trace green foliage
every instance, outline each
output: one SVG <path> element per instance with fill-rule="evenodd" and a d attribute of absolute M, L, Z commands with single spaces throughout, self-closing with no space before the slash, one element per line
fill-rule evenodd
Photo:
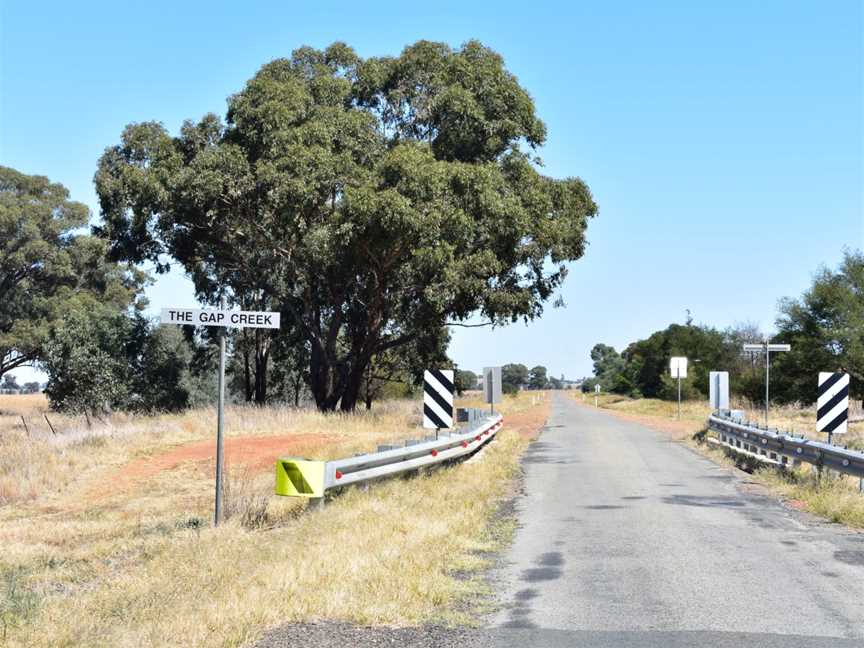
<path fill-rule="evenodd" d="M 502 368 L 502 392 L 508 394 L 512 394 L 517 392 L 528 383 L 529 377 L 529 372 L 527 366 L 520 364 L 505 364 Z"/>
<path fill-rule="evenodd" d="M 477 389 L 478 381 L 478 375 L 469 370 L 457 370 L 455 373 L 455 387 L 460 396 L 464 391 Z"/>
<path fill-rule="evenodd" d="M 823 267 L 817 274 L 811 287 L 798 299 L 783 299 L 776 323 L 778 331 L 775 341 L 792 344 L 792 351 L 777 354 L 772 361 L 772 397 L 782 402 L 800 401 L 810 403 L 816 400 L 817 373 L 821 371 L 846 372 L 850 374 L 850 394 L 855 398 L 864 398 L 864 252 L 847 250 L 836 272 Z"/>
<path fill-rule="evenodd" d="M 677 399 L 678 381 L 669 376 L 669 361 L 672 356 L 685 356 L 689 358 L 687 378 L 681 381 L 682 397 L 691 398 L 707 397 L 709 387 L 707 374 L 712 370 L 728 370 L 740 364 L 739 348 L 731 335 L 706 326 L 672 324 L 667 328 L 631 344 L 619 355 L 613 348 L 603 344 L 594 345 L 591 355 L 594 365 L 596 381 L 583 384 L 583 389 L 591 389 L 598 381 L 604 391 L 630 396 L 640 396 L 673 400 Z"/>
<path fill-rule="evenodd" d="M 799 299 L 784 299 L 776 322 L 778 333 L 771 341 L 791 344 L 791 351 L 772 355 L 771 398 L 781 402 L 813 403 L 816 396 L 817 374 L 821 371 L 849 372 L 851 378 L 850 393 L 855 399 L 864 396 L 864 252 L 847 250 L 837 271 L 822 269 L 815 277 L 812 287 Z M 730 370 L 730 390 L 757 403 L 764 402 L 765 379 L 764 356 L 749 357 L 742 354 L 742 344 L 761 342 L 765 337 L 755 326 L 746 324 L 720 332 L 708 326 L 672 325 L 630 345 L 620 356 L 610 347 L 600 344 L 594 347 L 591 356 L 594 361 L 595 381 L 583 383 L 583 390 L 590 390 L 598 380 L 605 391 L 673 400 L 677 397 L 677 382 L 668 375 L 669 358 L 681 355 L 689 357 L 688 378 L 682 381 L 682 396 L 686 398 L 706 398 L 708 393 L 708 373 L 713 370 Z"/>
<path fill-rule="evenodd" d="M 547 377 L 547 371 L 546 367 L 538 365 L 531 369 L 529 373 L 528 384 L 529 388 L 534 389 L 545 389 L 549 380 Z M 560 389 L 560 380 L 558 384 Z"/>
<path fill-rule="evenodd" d="M 239 93 L 230 96 L 226 123 L 211 113 L 196 123 L 187 120 L 174 138 L 156 121 L 130 125 L 123 132 L 120 144 L 104 151 L 96 177 L 104 224 L 99 231 L 110 243 L 113 258 L 160 263 L 166 254 L 178 261 L 193 278 L 200 298 L 213 303 L 223 287 L 234 304 L 254 297 L 258 306 L 282 311 L 283 326 L 300 335 L 309 347 L 308 384 L 320 409 L 354 409 L 370 364 L 388 352 L 433 336 L 450 320 L 462 321 L 477 313 L 498 324 L 537 317 L 566 275 L 565 263 L 584 254 L 586 224 L 597 211 L 587 186 L 577 177 L 558 180 L 541 175 L 531 151 L 545 142 L 545 128 L 529 96 L 496 53 L 473 40 L 458 49 L 423 40 L 405 49 L 400 56 L 362 59 L 341 42 L 321 51 L 306 47 L 264 65 Z"/>
<path fill-rule="evenodd" d="M 9 628 L 15 628 L 35 614 L 42 600 L 26 580 L 27 573 L 22 567 L 3 567 L 0 571 L 0 623 L 2 623 L 2 638 L 5 642 Z"/>
<path fill-rule="evenodd" d="M 592 390 L 594 385 L 599 383 L 604 391 L 632 395 L 636 390 L 632 380 L 632 374 L 626 369 L 626 361 L 613 347 L 601 343 L 594 346 L 591 352 L 596 381 L 591 384 Z"/>
<path fill-rule="evenodd" d="M 115 410 L 152 411 L 171 411 L 185 408 L 189 396 L 183 385 L 183 376 L 191 354 L 179 330 L 172 328 L 152 328 L 143 317 L 103 310 L 89 312 L 75 311 L 53 329 L 45 345 L 44 367 L 49 375 L 46 393 L 54 409 L 85 415 L 97 415 Z"/>
<path fill-rule="evenodd" d="M 42 347 L 53 324 L 77 309 L 87 309 L 97 304 L 122 310 L 134 301 L 144 281 L 144 275 L 131 268 L 106 261 L 107 243 L 90 236 L 76 234 L 76 230 L 87 224 L 88 210 L 83 204 L 69 200 L 67 189 L 41 176 L 29 176 L 0 165 L 0 376 L 16 367 L 32 363 L 41 357 Z"/>

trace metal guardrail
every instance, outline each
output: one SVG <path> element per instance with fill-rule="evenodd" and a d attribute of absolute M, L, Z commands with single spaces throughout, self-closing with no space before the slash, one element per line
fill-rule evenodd
<path fill-rule="evenodd" d="M 327 461 L 313 461 L 297 458 L 279 458 L 276 463 L 276 482 L 275 491 L 276 495 L 313 498 L 323 498 L 326 491 L 331 489 L 373 480 L 449 461 L 473 454 L 493 439 L 503 425 L 502 415 L 489 415 L 479 410 L 461 410 L 462 419 L 468 423 L 466 428 L 422 440 L 408 440 L 403 447 L 379 446 L 378 451 L 349 458 Z"/>
<path fill-rule="evenodd" d="M 800 461 L 864 479 L 864 453 L 858 452 L 833 445 L 787 434 L 775 429 L 764 429 L 744 423 L 731 417 L 715 413 L 709 417 L 709 428 L 717 433 L 719 442 L 723 445 L 752 456 L 761 461 L 783 465 Z"/>

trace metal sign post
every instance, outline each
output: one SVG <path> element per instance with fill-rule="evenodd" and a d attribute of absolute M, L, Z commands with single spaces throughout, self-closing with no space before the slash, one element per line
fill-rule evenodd
<path fill-rule="evenodd" d="M 768 427 L 769 417 L 769 407 L 770 361 L 770 352 L 782 352 L 791 350 L 791 345 L 787 344 L 772 344 L 766 339 L 762 344 L 747 344 L 743 345 L 744 352 L 759 353 L 764 353 L 765 357 L 766 378 L 765 379 L 765 426 Z"/>
<path fill-rule="evenodd" d="M 218 526 L 222 517 L 223 449 L 225 386 L 225 371 L 226 349 L 225 328 L 265 328 L 278 329 L 280 325 L 280 314 L 276 312 L 242 311 L 226 310 L 224 296 L 221 300 L 219 310 L 204 309 L 167 308 L 161 310 L 161 324 L 221 327 L 219 338 L 220 353 L 218 375 L 218 398 L 215 485 L 214 526 Z"/>
<path fill-rule="evenodd" d="M 681 379 L 687 377 L 687 357 L 672 357 L 670 360 L 670 373 L 673 378 L 677 378 L 677 395 L 678 399 L 677 412 L 677 417 L 680 421 L 681 415 Z"/>
<path fill-rule="evenodd" d="M 484 394 L 485 400 L 490 406 L 490 411 L 494 416 L 494 404 L 502 402 L 502 371 L 501 367 L 484 367 L 483 372 Z"/>

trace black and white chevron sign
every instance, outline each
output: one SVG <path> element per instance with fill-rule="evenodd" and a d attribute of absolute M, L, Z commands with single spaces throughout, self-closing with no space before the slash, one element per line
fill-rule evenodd
<path fill-rule="evenodd" d="M 451 428 L 453 423 L 454 370 L 441 370 L 433 369 L 424 371 L 424 404 L 423 427 L 433 429 Z"/>
<path fill-rule="evenodd" d="M 849 401 L 849 390 L 850 378 L 848 374 L 840 373 L 820 372 L 818 380 L 817 421 L 817 431 L 838 434 L 847 432 L 847 425 Z"/>

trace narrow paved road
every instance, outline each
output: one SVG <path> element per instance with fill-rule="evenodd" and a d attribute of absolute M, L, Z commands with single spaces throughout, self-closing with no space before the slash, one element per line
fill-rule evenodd
<path fill-rule="evenodd" d="M 519 527 L 497 581 L 506 607 L 494 621 L 495 646 L 784 646 L 864 646 L 864 536 L 789 510 L 770 498 L 745 492 L 743 480 L 654 431 L 576 403 L 568 395 L 558 394 L 546 429 L 524 458 L 525 494 L 517 502 Z"/>

